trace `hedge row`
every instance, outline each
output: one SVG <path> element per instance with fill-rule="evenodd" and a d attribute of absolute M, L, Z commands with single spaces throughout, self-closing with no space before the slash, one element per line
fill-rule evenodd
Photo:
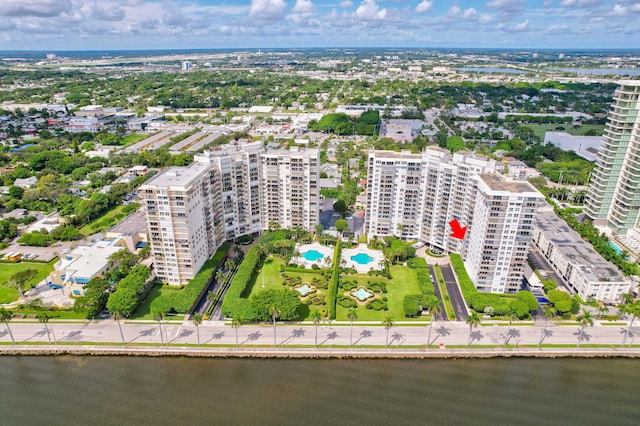
<path fill-rule="evenodd" d="M 109 294 L 108 306 L 116 306 L 121 314 L 128 315 L 136 309 L 140 302 L 141 295 L 144 291 L 147 280 L 150 276 L 149 268 L 145 266 L 138 266 L 131 269 L 129 273 L 126 277 L 119 281 L 115 288 L 115 291 Z"/>
<path fill-rule="evenodd" d="M 213 277 L 219 265 L 226 255 L 231 245 L 226 243 L 218 249 L 218 250 L 211 259 L 207 260 L 201 269 L 196 275 L 185 287 L 182 291 L 162 295 L 153 301 L 151 305 L 153 310 L 166 313 L 172 311 L 187 314 L 202 294 Z"/>
<path fill-rule="evenodd" d="M 253 275 L 261 263 L 262 257 L 258 255 L 257 246 L 253 246 L 248 252 L 240 266 L 238 268 L 223 301 L 222 308 L 222 312 L 225 317 L 234 318 L 241 318 L 248 319 L 252 316 L 248 301 L 248 299 L 242 299 L 242 295 L 245 291 Z"/>
<path fill-rule="evenodd" d="M 337 296 L 339 284 L 339 261 L 337 261 L 340 257 L 340 242 L 338 241 L 335 247 L 334 252 L 334 258 L 333 271 L 328 291 L 328 298 L 327 302 L 329 311 L 329 319 L 334 320 L 336 317 L 336 308 Z"/>

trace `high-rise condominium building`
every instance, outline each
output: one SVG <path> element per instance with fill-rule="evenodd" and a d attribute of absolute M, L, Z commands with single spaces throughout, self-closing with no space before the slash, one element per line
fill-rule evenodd
<path fill-rule="evenodd" d="M 365 230 L 369 235 L 382 237 L 392 235 L 407 240 L 418 239 L 428 244 L 431 248 L 445 252 L 461 252 L 463 241 L 451 237 L 450 221 L 456 219 L 464 226 L 470 222 L 475 196 L 472 177 L 480 173 L 495 172 L 496 162 L 483 156 L 466 153 L 456 153 L 452 155 L 448 150 L 430 147 L 420 154 L 413 154 L 409 152 L 373 151 L 369 152 L 367 196 L 367 207 L 365 211 Z"/>
<path fill-rule="evenodd" d="M 475 205 L 473 213 L 473 222 L 468 231 L 468 242 L 466 250 L 465 264 L 470 277 L 479 291 L 499 293 L 513 293 L 518 291 L 522 283 L 524 268 L 535 223 L 536 210 L 544 202 L 544 198 L 530 183 L 521 181 L 508 181 L 497 175 L 482 174 L 475 177 L 476 183 Z"/>
<path fill-rule="evenodd" d="M 262 223 L 263 229 L 276 228 L 291 228 L 298 227 L 308 230 L 313 230 L 318 223 L 319 215 L 319 186 L 318 188 L 320 160 L 318 149 L 300 149 L 296 147 L 289 150 L 280 150 L 268 151 L 262 154 Z"/>
<path fill-rule="evenodd" d="M 620 81 L 620 86 L 615 92 L 613 105 L 605 131 L 603 144 L 598 156 L 596 166 L 592 173 L 585 211 L 597 226 L 608 226 L 614 233 L 625 235 L 629 230 L 640 227 L 640 81 Z"/>
<path fill-rule="evenodd" d="M 319 175 L 319 150 L 271 152 L 265 154 L 261 141 L 239 145 L 226 145 L 193 157 L 195 162 L 187 167 L 172 167 L 152 178 L 140 187 L 139 194 L 143 199 L 147 212 L 149 239 L 158 278 L 170 284 L 181 284 L 189 281 L 224 241 L 267 229 L 270 223 L 283 228 L 298 226 L 311 231 L 317 223 L 319 198 L 317 183 Z M 277 165 L 276 177 L 272 166 L 274 160 Z M 263 210 L 274 213 L 263 215 Z"/>

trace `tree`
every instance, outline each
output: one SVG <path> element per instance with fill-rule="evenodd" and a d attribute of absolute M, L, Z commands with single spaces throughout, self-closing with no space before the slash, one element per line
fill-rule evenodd
<path fill-rule="evenodd" d="M 9 326 L 9 322 L 12 318 L 13 314 L 14 313 L 4 308 L 0 308 L 0 321 L 4 322 L 5 325 L 10 335 L 12 341 L 15 346 L 15 340 L 11 330 Z"/>
<path fill-rule="evenodd" d="M 388 348 L 389 344 L 389 330 L 393 327 L 394 323 L 392 317 L 387 316 L 382 323 L 384 326 L 386 330 L 386 345 Z"/>
<path fill-rule="evenodd" d="M 324 229 L 324 228 L 322 224 L 317 224 L 316 226 L 315 224 L 315 230 L 318 238 L 318 240 L 321 234 Z"/>
<path fill-rule="evenodd" d="M 121 313 L 117 311 L 113 311 L 112 313 L 115 321 L 117 322 L 121 336 L 122 342 L 123 342 L 123 346 L 125 345 L 125 341 L 123 333 L 121 326 L 120 319 L 122 318 L 122 314 Z"/>
<path fill-rule="evenodd" d="M 291 320 L 299 318 L 297 310 L 300 305 L 300 300 L 297 292 L 290 289 L 265 289 L 257 292 L 250 297 L 249 304 L 255 314 L 256 318 L 263 321 L 267 321 L 271 319 L 270 307 L 276 308 L 279 312 L 278 317 L 282 320 Z"/>
<path fill-rule="evenodd" d="M 517 309 L 514 305 L 514 303 L 510 304 L 512 305 L 509 305 L 507 316 L 509 321 L 509 324 L 508 329 L 506 334 L 504 346 L 506 347 L 511 333 L 511 326 L 513 321 L 518 320 L 518 314 Z"/>
<path fill-rule="evenodd" d="M 107 303 L 107 309 L 111 312 L 117 312 L 124 317 L 130 315 L 137 306 L 139 302 L 137 291 L 131 288 L 122 288 L 110 294 Z"/>
<path fill-rule="evenodd" d="M 541 337 L 539 341 L 538 346 L 539 347 L 541 346 L 542 342 L 547 334 L 547 327 L 549 320 L 553 318 L 556 314 L 556 310 L 553 306 L 549 305 L 545 305 L 543 309 L 543 314 L 545 317 L 545 324 L 542 330 Z"/>
<path fill-rule="evenodd" d="M 554 289 L 547 292 L 547 296 L 549 300 L 559 312 L 563 313 L 571 311 L 572 304 L 573 304 L 571 296 L 567 293 L 561 290 Z"/>
<path fill-rule="evenodd" d="M 9 278 L 8 283 L 10 287 L 16 288 L 19 292 L 21 298 L 24 298 L 24 291 L 26 284 L 37 276 L 38 272 L 36 269 L 30 268 L 15 273 Z"/>
<path fill-rule="evenodd" d="M 156 310 L 152 308 L 152 314 L 154 318 L 154 320 L 158 322 L 161 340 L 162 345 L 164 345 L 164 338 L 161 325 L 161 322 L 164 318 L 166 314 L 167 313 L 161 310 Z"/>
<path fill-rule="evenodd" d="M 626 343 L 626 340 L 631 332 L 631 329 L 636 318 L 640 317 L 640 303 L 636 302 L 629 302 L 621 304 L 617 307 L 621 313 L 631 315 L 631 320 L 627 329 L 623 336 L 622 347 L 624 347 Z"/>
<path fill-rule="evenodd" d="M 437 318 L 442 312 L 442 308 L 439 300 L 434 297 L 428 304 L 427 308 L 431 314 L 431 320 L 429 326 L 429 333 L 427 343 L 427 349 L 429 348 L 431 341 L 431 334 L 433 325 Z"/>
<path fill-rule="evenodd" d="M 44 325 L 46 333 L 48 337 L 49 343 L 50 344 L 52 343 L 50 333 L 50 331 L 47 325 L 47 322 L 48 324 L 50 318 L 46 312 L 37 315 L 37 318 L 40 323 Z M 54 339 L 55 341 L 55 336 Z"/>
<path fill-rule="evenodd" d="M 312 314 L 312 318 L 315 326 L 315 346 L 317 349 L 318 345 L 317 341 L 318 339 L 318 326 L 322 318 L 322 315 L 317 311 L 319 310 L 315 310 Z"/>
<path fill-rule="evenodd" d="M 350 342 L 349 347 L 353 346 L 352 345 L 353 329 L 353 325 L 354 321 L 356 321 L 358 317 L 357 312 L 355 309 L 351 308 L 348 312 L 348 318 L 350 322 Z"/>
<path fill-rule="evenodd" d="M 336 230 L 341 233 L 341 234 L 349 229 L 349 225 L 347 221 L 348 220 L 340 219 L 335 222 L 335 224 Z"/>
<path fill-rule="evenodd" d="M 280 316 L 280 312 L 278 308 L 274 305 L 272 305 L 268 307 L 268 311 L 273 321 L 274 333 L 274 349 L 277 345 L 277 341 L 276 340 L 277 336 L 276 325 L 276 319 Z"/>
<path fill-rule="evenodd" d="M 243 323 L 243 318 L 238 316 L 234 316 L 232 319 L 231 324 L 232 328 L 236 329 L 235 330 L 236 344 L 236 346 L 239 346 L 238 333 L 239 329 Z"/>
<path fill-rule="evenodd" d="M 192 321 L 196 328 L 198 346 L 200 346 L 199 327 L 203 321 L 203 317 L 201 313 L 197 312 L 195 312 L 192 316 Z"/>
<path fill-rule="evenodd" d="M 536 298 L 532 293 L 528 291 L 522 290 L 517 293 L 516 298 L 518 300 L 526 304 L 529 311 L 536 311 L 538 307 L 538 302 Z"/>
<path fill-rule="evenodd" d="M 341 215 L 345 213 L 347 209 L 347 206 L 345 200 L 341 199 L 340 199 L 333 203 L 333 210 L 341 214 Z"/>
<path fill-rule="evenodd" d="M 471 342 L 472 333 L 472 329 L 478 326 L 481 322 L 481 317 L 475 312 L 472 313 L 472 314 L 467 317 L 466 322 L 469 326 L 470 327 L 468 343 L 468 347 L 470 346 Z"/>
<path fill-rule="evenodd" d="M 588 310 L 583 309 L 581 314 L 576 317 L 577 320 L 581 327 L 579 332 L 578 337 L 577 347 L 579 347 L 580 342 L 584 337 L 584 331 L 587 326 L 593 326 L 594 324 L 593 318 L 591 312 L 587 311 Z"/>

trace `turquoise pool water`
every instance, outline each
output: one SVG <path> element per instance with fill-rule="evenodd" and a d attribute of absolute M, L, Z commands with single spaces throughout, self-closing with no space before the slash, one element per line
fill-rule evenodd
<path fill-rule="evenodd" d="M 609 241 L 609 246 L 613 248 L 615 252 L 619 255 L 620 254 L 622 254 L 623 250 L 622 250 L 617 246 L 614 243 L 610 242 Z"/>
<path fill-rule="evenodd" d="M 359 253 L 359 254 L 352 256 L 351 259 L 352 260 L 357 263 L 363 265 L 365 265 L 373 261 L 372 257 L 365 253 Z"/>
<path fill-rule="evenodd" d="M 309 250 L 301 254 L 307 261 L 311 261 L 312 262 L 323 258 L 324 256 L 323 254 L 316 250 Z"/>
<path fill-rule="evenodd" d="M 373 296 L 373 293 L 368 292 L 368 291 L 361 287 L 356 291 L 351 293 L 354 297 L 358 298 L 360 301 L 364 301 L 369 298 Z"/>
<path fill-rule="evenodd" d="M 299 287 L 296 287 L 295 290 L 300 293 L 303 297 L 315 291 L 315 290 L 311 288 L 308 284 L 306 284 L 306 283 Z"/>

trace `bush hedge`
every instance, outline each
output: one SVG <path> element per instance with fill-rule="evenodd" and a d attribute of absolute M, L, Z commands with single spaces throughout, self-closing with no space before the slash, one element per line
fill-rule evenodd
<path fill-rule="evenodd" d="M 412 258 L 408 260 L 407 261 L 407 266 L 410 268 L 415 269 L 422 268 L 426 268 L 428 267 L 425 259 L 421 258 Z"/>
<path fill-rule="evenodd" d="M 235 318 L 242 317 L 246 319 L 251 319 L 246 316 L 252 312 L 247 299 L 242 299 L 242 296 L 246 289 L 253 275 L 260 264 L 262 259 L 258 254 L 257 246 L 253 246 L 247 253 L 243 261 L 238 268 L 235 275 L 225 296 L 222 306 L 222 312 L 225 317 Z M 243 302 L 238 301 L 243 300 Z"/>
<path fill-rule="evenodd" d="M 366 309 L 379 311 L 382 310 L 388 310 L 388 308 L 387 303 L 379 299 L 373 299 L 366 304 Z"/>
<path fill-rule="evenodd" d="M 333 267 L 333 271 L 329 285 L 328 294 L 328 298 L 327 302 L 328 306 L 329 319 L 336 319 L 336 308 L 337 296 L 339 284 L 339 262 L 335 260 Z M 339 240 L 336 244 L 334 251 L 334 259 L 340 259 L 340 244 Z"/>
<path fill-rule="evenodd" d="M 337 298 L 337 304 L 345 308 L 355 308 L 357 307 L 357 303 L 352 299 L 348 297 L 341 295 L 340 294 Z"/>

